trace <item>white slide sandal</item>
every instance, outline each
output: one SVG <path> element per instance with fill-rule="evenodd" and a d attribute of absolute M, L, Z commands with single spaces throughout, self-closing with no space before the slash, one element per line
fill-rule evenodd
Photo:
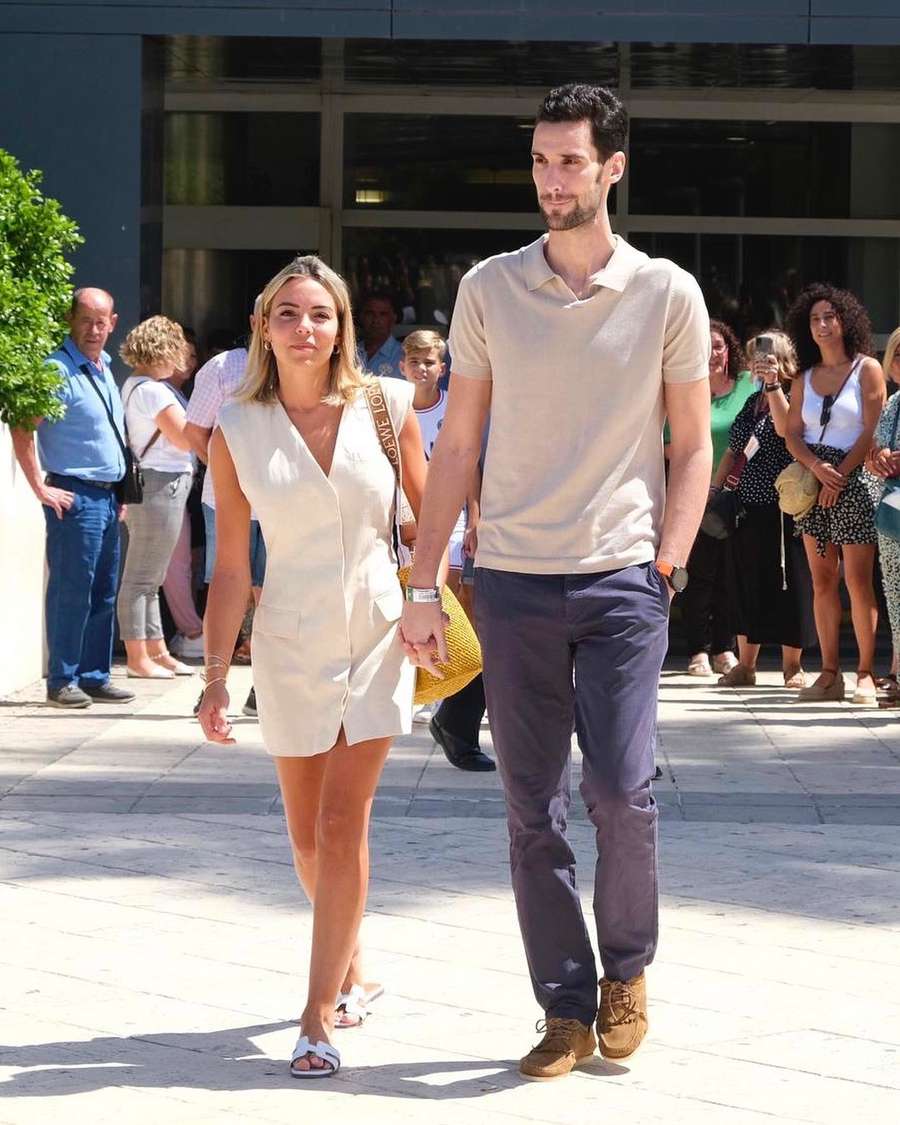
<path fill-rule="evenodd" d="M 291 1056 L 290 1067 L 291 1076 L 298 1079 L 312 1079 L 333 1077 L 340 1070 L 341 1060 L 339 1051 L 331 1045 L 323 1041 L 318 1041 L 314 1046 L 305 1034 L 300 1034 Z M 294 1063 L 309 1055 L 314 1055 L 328 1065 L 321 1067 L 305 1069 L 298 1069 Z"/>
<path fill-rule="evenodd" d="M 349 1028 L 361 1026 L 369 1014 L 368 1005 L 384 994 L 384 986 L 376 985 L 368 991 L 361 985 L 353 985 L 347 993 L 339 993 L 336 1004 L 336 1028 Z"/>

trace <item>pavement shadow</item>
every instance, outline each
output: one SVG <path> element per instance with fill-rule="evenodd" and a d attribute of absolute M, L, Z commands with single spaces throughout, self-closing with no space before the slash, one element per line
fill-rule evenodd
<path fill-rule="evenodd" d="M 254 1037 L 297 1028 L 293 1019 L 204 1032 L 148 1033 L 0 1047 L 0 1065 L 22 1068 L 0 1085 L 0 1099 L 31 1098 L 95 1092 L 112 1087 L 143 1089 L 169 1089 L 174 1087 L 212 1092 L 261 1090 L 302 1084 L 289 1075 L 286 1057 L 292 1043 L 285 1037 L 285 1059 L 274 1059 L 264 1054 L 254 1042 Z M 345 1065 L 333 1081 L 305 1085 L 355 1095 L 363 1086 L 367 1095 L 440 1101 L 482 1097 L 529 1082 L 518 1073 L 518 1060 L 455 1059 L 362 1066 Z M 628 1073 L 628 1068 L 596 1057 L 578 1067 L 578 1071 L 600 1077 L 616 1077 Z"/>

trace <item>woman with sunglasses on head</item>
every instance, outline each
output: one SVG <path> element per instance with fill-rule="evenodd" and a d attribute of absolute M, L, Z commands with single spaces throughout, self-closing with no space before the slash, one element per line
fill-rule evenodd
<path fill-rule="evenodd" d="M 877 694 L 872 670 L 878 610 L 873 585 L 876 537 L 873 500 L 861 472 L 885 401 L 885 381 L 880 364 L 869 356 L 871 327 L 867 312 L 851 293 L 821 283 L 805 287 L 787 314 L 786 324 L 804 373 L 793 385 L 786 435 L 787 446 L 794 458 L 812 471 L 820 485 L 817 503 L 795 523 L 802 535 L 813 579 L 815 620 L 822 657 L 822 671 L 815 682 L 798 693 L 801 701 L 832 701 L 844 699 L 845 688 L 839 665 L 840 598 L 839 589 L 841 556 L 859 657 L 854 703 L 875 704 Z"/>
<path fill-rule="evenodd" d="M 762 643 L 781 646 L 784 687 L 799 690 L 807 684 L 801 663 L 803 649 L 816 645 L 812 587 L 808 563 L 802 542 L 794 536 L 794 520 L 780 510 L 774 481 L 793 460 L 784 443 L 792 382 L 797 374 L 797 357 L 787 334 L 773 329 L 748 341 L 747 354 L 758 390 L 749 398 L 731 428 L 730 449 L 722 460 L 713 485 L 724 485 L 732 470 L 738 477 L 737 493 L 745 514 L 727 541 L 728 586 L 733 598 L 733 623 L 738 635 L 739 663 L 719 679 L 719 686 L 746 687 L 756 684 L 756 666 Z M 740 469 L 741 456 L 748 458 Z"/>

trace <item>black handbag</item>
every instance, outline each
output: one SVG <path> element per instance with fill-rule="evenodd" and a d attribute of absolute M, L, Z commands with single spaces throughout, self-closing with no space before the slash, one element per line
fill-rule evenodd
<path fill-rule="evenodd" d="M 730 472 L 726 478 L 724 487 L 709 500 L 701 521 L 700 530 L 713 539 L 724 540 L 731 536 L 738 528 L 746 515 L 746 509 L 739 496 L 738 489 L 741 477 L 749 459 L 746 452 L 754 434 L 752 434 L 744 449 L 736 458 Z M 766 410 L 768 406 L 764 398 L 764 392 L 759 392 L 760 396 L 755 406 L 753 418 L 755 423 Z"/>
<path fill-rule="evenodd" d="M 700 526 L 702 532 L 714 539 L 721 540 L 726 539 L 735 532 L 746 514 L 746 510 L 735 487 L 725 487 L 708 502 Z"/>
<path fill-rule="evenodd" d="M 114 491 L 117 501 L 123 505 L 142 504 L 144 483 L 140 460 L 135 458 L 128 444 L 123 440 L 106 399 L 96 382 L 89 366 L 84 364 L 79 368 L 86 376 L 100 399 L 122 453 L 125 465 L 125 474 L 115 486 Z M 142 452 L 142 458 L 161 434 L 158 428 Z M 125 428 L 127 437 L 127 422 Z"/>

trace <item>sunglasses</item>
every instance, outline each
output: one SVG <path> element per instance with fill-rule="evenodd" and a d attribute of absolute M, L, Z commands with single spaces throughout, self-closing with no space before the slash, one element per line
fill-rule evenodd
<path fill-rule="evenodd" d="M 823 396 L 822 408 L 820 416 L 820 426 L 824 428 L 830 422 L 831 413 L 835 400 L 835 394 L 827 394 Z"/>

